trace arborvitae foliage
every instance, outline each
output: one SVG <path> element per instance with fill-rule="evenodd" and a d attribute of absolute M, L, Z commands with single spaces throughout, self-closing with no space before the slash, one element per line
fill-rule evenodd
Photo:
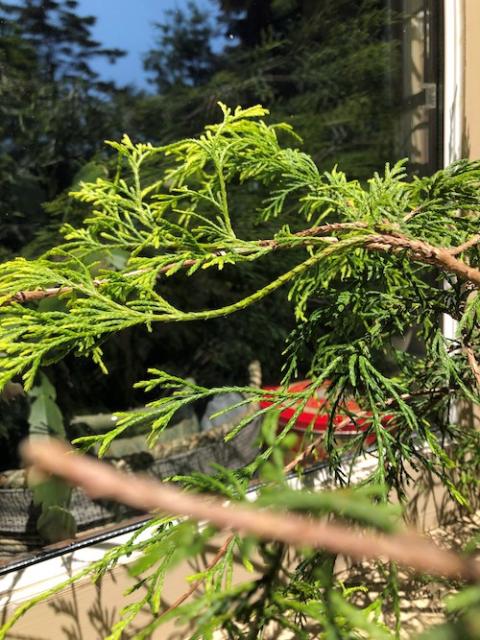
<path fill-rule="evenodd" d="M 223 121 L 207 127 L 202 135 L 160 147 L 133 143 L 128 136 L 109 144 L 119 156 L 116 176 L 82 184 L 73 196 L 91 207 L 83 227 L 64 227 L 64 242 L 32 262 L 19 257 L 0 266 L 0 379 L 3 384 L 19 375 L 30 388 L 41 365 L 61 360 L 68 352 L 93 359 L 107 374 L 109 363 L 103 356 L 103 345 L 111 335 L 140 324 L 161 335 L 163 324 L 204 321 L 239 313 L 281 288 L 287 288 L 297 322 L 284 351 L 284 384 L 294 381 L 299 367 L 313 381 L 309 388 L 293 395 L 250 388 L 238 388 L 252 404 L 268 393 L 275 409 L 280 402 L 299 402 L 293 419 L 278 433 L 267 421 L 262 451 L 248 467 L 235 472 L 219 469 L 212 478 L 200 474 L 178 480 L 190 491 L 212 491 L 241 503 L 252 478 L 260 473 L 264 483 L 258 494 L 261 505 L 325 515 L 389 532 L 398 527 L 398 509 L 387 505 L 394 492 L 403 500 L 409 480 L 408 465 L 434 473 L 449 491 L 452 500 L 469 509 L 478 491 L 478 432 L 458 423 L 458 402 L 479 402 L 480 367 L 477 362 L 480 265 L 478 246 L 480 164 L 462 160 L 430 177 L 408 179 L 401 161 L 362 184 L 336 169 L 322 173 L 288 125 L 266 123 L 267 110 L 257 106 L 233 111 L 222 104 Z M 159 617 L 165 575 L 179 560 L 200 554 L 215 529 L 165 516 L 155 520 L 150 539 L 118 547 L 88 570 L 98 577 L 122 555 L 136 549 L 143 554 L 132 570 L 146 589 L 137 603 L 125 607 L 109 638 L 119 638 L 143 607 L 150 607 L 153 623 L 136 637 L 145 639 L 153 629 L 172 617 L 195 623 L 191 638 L 211 638 L 215 629 L 224 629 L 227 638 L 266 638 L 268 625 L 289 629 L 295 638 L 398 638 L 375 618 L 375 608 L 359 609 L 352 602 L 353 593 L 335 579 L 332 555 L 304 550 L 288 563 L 284 545 L 259 543 L 236 534 L 227 539 L 218 560 L 199 576 L 204 589 L 191 601 Z M 328 379 L 330 426 L 324 442 L 332 474 L 339 484 L 349 484 L 341 459 L 362 457 L 364 439 L 374 433 L 376 466 L 362 488 L 352 487 L 333 493 L 288 488 L 280 453 L 296 418 L 312 394 Z M 291 254 L 293 265 L 260 288 L 252 281 L 250 295 L 212 308 L 181 307 L 165 293 L 181 274 L 194 284 L 203 270 L 237 270 L 283 253 Z M 155 368 L 136 386 L 159 394 L 142 413 L 121 415 L 113 432 L 80 440 L 83 448 L 99 442 L 101 456 L 115 437 L 142 421 L 149 423 L 151 445 L 180 407 L 217 392 Z M 239 233 L 245 212 L 240 192 L 263 187 L 269 192 L 256 212 L 258 220 L 269 220 L 276 229 L 269 237 Z M 345 414 L 345 399 L 353 397 L 368 415 L 368 429 L 341 446 L 335 440 L 335 417 Z M 480 601 L 478 587 L 471 587 L 455 605 L 467 615 L 434 637 L 475 638 L 471 611 Z M 235 551 L 248 567 L 260 555 L 260 576 L 241 586 L 232 582 L 231 570 Z M 399 348 L 401 337 L 414 331 L 424 348 L 417 356 Z M 443 313 L 459 321 L 456 338 L 446 338 L 440 326 Z M 395 566 L 384 565 L 392 580 L 384 598 L 396 600 Z M 43 298 L 57 296 L 61 304 L 51 311 L 42 304 Z M 285 211 L 295 210 L 295 229 L 284 223 Z M 231 438 L 247 423 L 245 419 L 226 437 Z"/>

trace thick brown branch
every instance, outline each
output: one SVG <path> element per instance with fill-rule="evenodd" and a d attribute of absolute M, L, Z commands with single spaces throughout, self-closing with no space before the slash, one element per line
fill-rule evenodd
<path fill-rule="evenodd" d="M 455 274 L 463 280 L 470 281 L 480 288 L 480 270 L 470 266 L 464 262 L 456 258 L 449 249 L 436 247 L 425 242 L 411 239 L 399 235 L 382 234 L 375 236 L 370 236 L 366 237 L 365 248 L 370 250 L 383 251 L 406 251 L 408 255 L 412 260 L 434 265 L 447 272 Z"/>
<path fill-rule="evenodd" d="M 296 456 L 291 462 L 284 466 L 284 473 L 287 474 L 304 461 L 321 443 L 324 438 L 324 434 L 322 434 Z M 174 610 L 181 605 L 197 591 L 202 585 L 205 579 L 200 579 L 195 582 L 165 610 L 157 617 L 164 616 Z M 224 540 L 213 559 L 207 566 L 206 571 L 213 569 L 224 556 L 236 534 L 229 534 Z M 415 392 L 411 394 L 402 394 L 401 400 L 407 400 L 413 397 L 427 393 L 438 393 L 444 390 L 431 390 L 427 392 L 423 391 Z M 348 424 L 353 420 L 349 417 L 347 417 L 334 427 L 340 429 Z M 386 401 L 385 406 L 390 406 L 398 401 L 395 399 L 391 398 Z M 357 419 L 364 417 L 369 412 L 361 412 L 354 417 Z"/>
<path fill-rule="evenodd" d="M 465 559 L 452 552 L 444 551 L 412 532 L 390 535 L 367 533 L 338 524 L 317 520 L 291 513 L 283 514 L 247 506 L 227 505 L 220 499 L 190 495 L 173 486 L 137 476 L 121 474 L 110 466 L 87 457 L 75 455 L 73 450 L 58 442 L 47 443 L 37 442 L 25 443 L 22 447 L 22 454 L 26 462 L 35 466 L 39 471 L 53 474 L 81 487 L 92 497 L 111 499 L 145 511 L 159 511 L 170 514 L 210 522 L 220 529 L 232 530 L 270 540 L 275 540 L 298 547 L 322 548 L 358 559 L 383 557 L 427 573 L 474 580 L 480 579 L 480 566 L 470 559 Z"/>

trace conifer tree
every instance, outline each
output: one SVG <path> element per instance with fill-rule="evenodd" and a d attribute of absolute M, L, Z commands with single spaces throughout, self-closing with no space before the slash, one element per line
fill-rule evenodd
<path fill-rule="evenodd" d="M 21 2 L 0 4 L 0 177 L 2 184 L 2 200 L 0 207 L 2 222 L 0 241 L 5 250 L 19 251 L 48 220 L 40 205 L 55 197 L 72 183 L 74 176 L 99 147 L 99 139 L 122 133 L 116 128 L 118 117 L 109 101 L 115 94 L 114 86 L 101 80 L 90 64 L 94 57 L 104 57 L 113 62 L 123 55 L 123 51 L 103 47 L 91 37 L 95 17 L 78 15 L 78 3 L 74 0 L 26 0 Z"/>

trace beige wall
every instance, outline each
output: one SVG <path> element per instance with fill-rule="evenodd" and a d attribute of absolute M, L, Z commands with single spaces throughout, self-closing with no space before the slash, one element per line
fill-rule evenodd
<path fill-rule="evenodd" d="M 464 124 L 464 156 L 473 159 L 480 159 L 480 0 L 464 0 L 465 11 L 464 32 L 465 41 L 464 84 L 464 107 L 465 111 Z"/>
<path fill-rule="evenodd" d="M 464 56 L 464 110 L 463 133 L 463 156 L 472 159 L 480 159 L 480 0 L 464 0 L 464 37 L 465 41 Z M 469 404 L 462 408 L 465 422 L 480 429 L 480 407 Z"/>
<path fill-rule="evenodd" d="M 115 568 L 96 585 L 87 580 L 80 581 L 31 609 L 18 623 L 14 628 L 12 634 L 6 637 L 11 640 L 103 640 L 111 620 L 118 619 L 120 609 L 128 602 L 123 595 L 126 589 L 134 583 L 129 575 L 127 566 L 123 565 Z M 452 510 L 452 503 L 439 483 L 428 474 L 409 469 L 412 479 L 410 490 L 408 515 L 411 522 L 415 522 L 417 528 L 425 530 L 437 526 L 438 522 L 455 518 L 455 514 Z M 165 599 L 164 608 L 168 608 L 177 598 L 189 590 L 190 583 L 187 578 L 201 570 L 203 566 L 193 566 L 184 562 L 167 575 L 165 586 Z M 168 622 L 154 633 L 151 640 L 183 640 L 191 636 L 185 631 Z M 241 564 L 237 561 L 234 580 L 238 582 L 252 580 L 252 574 L 247 572 Z M 146 613 L 136 621 L 140 625 L 148 623 L 152 618 Z M 212 549 L 205 559 L 206 563 L 210 562 L 217 549 Z M 3 613 L 4 617 L 11 613 L 14 607 L 5 607 Z M 133 599 L 137 600 L 142 591 L 134 593 Z M 346 566 L 341 561 L 338 565 L 339 571 Z M 224 538 L 219 536 L 219 546 Z M 124 636 L 128 640 L 132 636 Z"/>
<path fill-rule="evenodd" d="M 121 608 L 132 602 L 137 602 L 145 592 L 142 587 L 130 596 L 125 597 L 125 591 L 137 582 L 129 574 L 128 565 L 119 565 L 105 575 L 95 585 L 88 579 L 81 580 L 35 606 L 14 626 L 11 633 L 6 636 L 7 640 L 102 640 L 107 636 L 113 622 L 118 620 Z M 191 583 L 188 578 L 204 569 L 213 559 L 218 549 L 225 539 L 225 535 L 221 534 L 212 546 L 203 557 L 193 564 L 185 561 L 168 573 L 166 578 L 161 610 L 165 611 L 191 588 Z M 152 640 L 183 640 L 191 636 L 192 630 L 187 627 L 180 627 L 173 622 L 167 622 L 152 634 Z M 152 621 L 152 615 L 146 606 L 144 611 L 138 617 L 121 640 L 130 640 L 133 636 L 135 628 L 141 629 Z M 252 574 L 247 571 L 240 562 L 236 562 L 234 582 L 240 583 L 252 580 Z M 16 607 L 5 607 L 2 613 L 2 622 Z M 69 573 L 67 565 L 65 578 Z M 109 550 L 106 544 L 105 551 Z"/>

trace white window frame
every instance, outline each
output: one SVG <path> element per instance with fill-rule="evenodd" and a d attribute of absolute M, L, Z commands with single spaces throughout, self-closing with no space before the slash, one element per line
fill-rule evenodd
<path fill-rule="evenodd" d="M 461 158 L 463 154 L 464 81 L 464 47 L 465 43 L 464 24 L 464 5 L 463 0 L 444 0 L 444 74 L 443 107 L 443 163 L 444 167 Z M 443 320 L 443 331 L 446 338 L 454 339 L 456 335 L 457 322 L 452 318 L 444 313 Z"/>

